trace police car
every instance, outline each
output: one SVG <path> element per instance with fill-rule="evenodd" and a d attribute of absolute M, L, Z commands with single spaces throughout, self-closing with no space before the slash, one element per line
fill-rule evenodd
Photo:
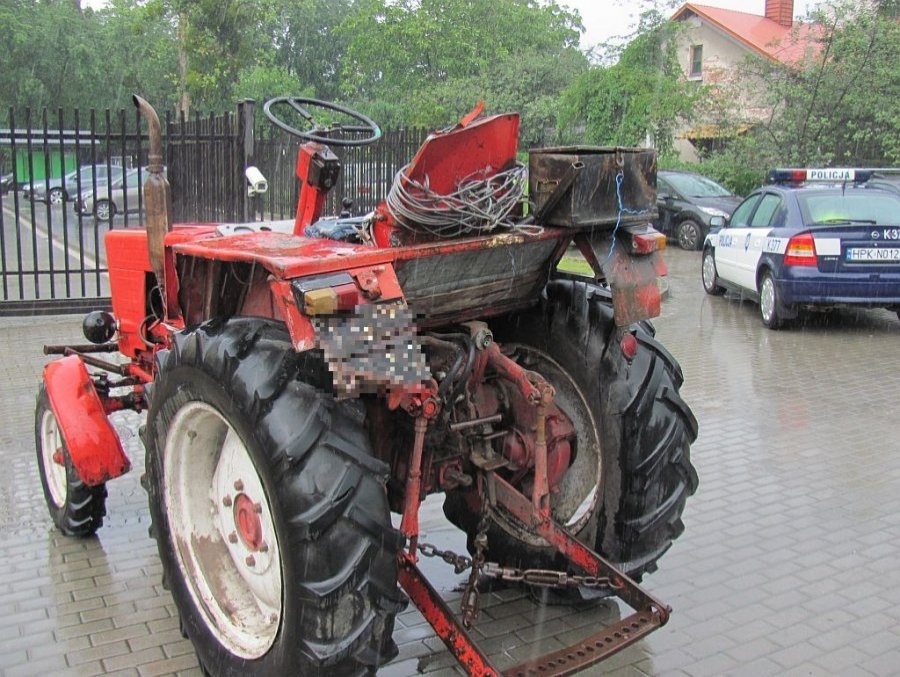
<path fill-rule="evenodd" d="M 824 169 L 783 169 L 770 171 L 768 184 L 750 194 L 735 210 L 728 222 L 718 217 L 705 241 L 702 258 L 702 282 L 707 294 L 718 295 L 729 289 L 758 301 L 763 325 L 774 330 L 797 316 L 800 310 L 841 306 L 884 307 L 900 314 L 900 194 L 864 185 L 873 172 L 867 170 L 830 168 Z"/>

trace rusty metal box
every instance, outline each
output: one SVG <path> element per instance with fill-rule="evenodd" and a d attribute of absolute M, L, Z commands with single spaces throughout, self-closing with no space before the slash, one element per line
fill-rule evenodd
<path fill-rule="evenodd" d="M 618 190 L 622 200 L 622 207 L 628 211 L 622 214 L 622 223 L 644 222 L 656 216 L 656 151 L 643 148 L 598 147 L 571 147 L 545 148 L 529 151 L 529 198 L 534 205 L 539 222 L 549 225 L 571 227 L 614 226 L 619 213 Z"/>

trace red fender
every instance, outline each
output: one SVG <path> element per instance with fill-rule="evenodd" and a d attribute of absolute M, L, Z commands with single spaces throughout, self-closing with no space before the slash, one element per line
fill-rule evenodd
<path fill-rule="evenodd" d="M 44 369 L 43 376 L 50 403 L 73 464 L 81 480 L 88 486 L 97 486 L 130 470 L 131 464 L 122 447 L 119 437 L 109 420 L 85 365 L 77 355 L 71 355 L 47 364 Z"/>

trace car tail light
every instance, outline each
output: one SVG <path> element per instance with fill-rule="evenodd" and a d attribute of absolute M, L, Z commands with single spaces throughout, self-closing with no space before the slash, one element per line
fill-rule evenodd
<path fill-rule="evenodd" d="M 804 233 L 791 238 L 786 248 L 784 260 L 784 265 L 803 266 L 817 266 L 817 260 L 814 239 L 811 233 Z"/>

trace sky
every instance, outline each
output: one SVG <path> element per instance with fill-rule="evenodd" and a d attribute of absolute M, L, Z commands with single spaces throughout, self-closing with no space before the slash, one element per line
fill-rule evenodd
<path fill-rule="evenodd" d="M 586 31 L 582 35 L 581 44 L 582 49 L 588 49 L 613 37 L 632 33 L 636 27 L 639 13 L 651 3 L 632 0 L 558 0 L 558 3 L 579 11 Z M 693 4 L 698 4 L 735 10 L 760 15 L 764 14 L 765 0 L 699 0 Z M 818 0 L 794 0 L 794 16 L 804 16 L 808 10 L 818 4 Z M 675 10 L 666 13 L 671 15 Z"/>

